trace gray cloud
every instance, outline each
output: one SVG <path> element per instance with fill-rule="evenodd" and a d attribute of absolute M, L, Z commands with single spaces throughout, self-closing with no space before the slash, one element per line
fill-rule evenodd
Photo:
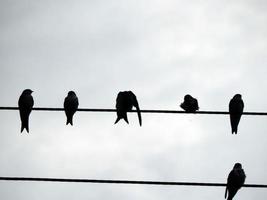
<path fill-rule="evenodd" d="M 189 93 L 198 98 L 201 110 L 227 110 L 229 101 L 235 93 L 242 93 L 246 111 L 265 111 L 267 107 L 267 100 L 262 88 L 266 86 L 266 22 L 267 18 L 265 1 L 157 1 L 82 1 L 17 1 L 0 3 L 0 88 L 2 95 L 0 101 L 0 106 L 16 106 L 19 95 L 24 88 L 32 88 L 36 107 L 62 107 L 64 98 L 69 90 L 75 90 L 80 100 L 80 107 L 115 108 L 116 94 L 122 90 L 133 90 L 137 96 L 141 109 L 178 109 L 184 95 Z M 267 128 L 264 117 L 243 116 L 240 123 L 238 136 L 231 136 L 229 116 L 143 114 L 144 126 L 140 128 L 135 113 L 129 113 L 130 126 L 122 122 L 114 125 L 116 113 L 76 113 L 74 117 L 74 127 L 65 127 L 65 116 L 63 112 L 32 112 L 30 120 L 30 135 L 19 133 L 19 116 L 17 111 L 1 111 L 0 170 L 1 176 L 20 176 L 119 179 L 212 182 L 225 182 L 228 174 L 234 163 L 238 161 L 242 163 L 247 174 L 247 183 L 266 183 L 265 167 L 267 162 L 264 157 L 266 140 L 265 133 Z M 5 199 L 137 199 L 206 199 L 223 198 L 225 188 L 170 187 L 148 186 L 126 186 L 55 183 L 23 183 L 1 182 L 0 192 Z M 239 199 L 265 199 L 266 191 L 244 188 L 237 194 Z"/>

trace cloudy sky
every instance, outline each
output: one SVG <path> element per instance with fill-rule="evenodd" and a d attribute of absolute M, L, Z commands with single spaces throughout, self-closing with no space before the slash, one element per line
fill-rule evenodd
<path fill-rule="evenodd" d="M 229 100 L 237 93 L 241 93 L 245 104 L 245 111 L 267 111 L 266 79 L 267 69 L 267 3 L 263 0 L 126 0 L 71 1 L 67 0 L 20 0 L 6 1 L 0 0 L 0 7 L 0 106 L 15 106 L 22 91 L 26 88 L 32 88 L 36 107 L 63 107 L 64 98 L 69 90 L 74 90 L 79 98 L 80 108 L 115 108 L 115 102 L 118 91 L 131 90 L 137 95 L 141 109 L 167 109 L 180 110 L 179 105 L 187 92 L 198 99 L 201 110 L 212 110 L 227 111 Z M 77 112 L 74 118 L 74 127 L 66 126 L 64 112 L 33 111 L 30 118 L 30 134 L 20 134 L 20 121 L 18 111 L 0 111 L 1 128 L 0 149 L 0 176 L 15 176 L 77 178 L 207 182 L 225 182 L 227 177 L 235 162 L 241 162 L 247 175 L 246 184 L 267 184 L 266 164 L 267 120 L 265 116 L 243 116 L 240 123 L 238 135 L 231 135 L 229 117 L 223 115 L 143 114 L 143 126 L 139 127 L 136 113 L 129 113 L 130 126 L 123 121 L 115 125 L 116 113 L 104 113 Z M 0 181 L 0 196 L 5 199 L 72 200 L 76 199 L 83 200 L 88 199 L 169 200 L 224 199 L 224 187 L 202 187 L 88 184 L 66 183 L 41 183 L 6 182 Z M 249 200 L 253 199 L 266 200 L 267 189 L 242 188 L 238 193 L 236 199 Z"/>

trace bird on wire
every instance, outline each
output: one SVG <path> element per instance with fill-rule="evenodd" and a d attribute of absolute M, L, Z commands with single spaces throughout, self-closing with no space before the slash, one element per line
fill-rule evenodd
<path fill-rule="evenodd" d="M 34 103 L 34 101 L 32 95 L 31 95 L 33 91 L 30 89 L 25 89 L 20 96 L 18 102 L 20 116 L 21 122 L 21 134 L 25 128 L 28 133 L 29 133 L 29 117 L 33 107 Z"/>
<path fill-rule="evenodd" d="M 244 102 L 243 102 L 241 94 L 237 94 L 230 100 L 229 107 L 230 119 L 232 131 L 232 135 L 233 133 L 237 134 L 238 126 L 239 123 L 242 115 L 243 113 L 244 106 Z"/>
<path fill-rule="evenodd" d="M 132 110 L 133 105 L 136 108 L 138 116 L 140 126 L 142 126 L 142 121 L 141 114 L 139 106 L 137 99 L 135 95 L 132 91 L 124 91 L 118 93 L 116 101 L 117 117 L 115 124 L 121 119 L 123 119 L 128 123 L 129 123 L 128 121 L 127 112 Z"/>
<path fill-rule="evenodd" d="M 79 103 L 78 98 L 75 93 L 74 91 L 69 91 L 67 96 L 64 101 L 64 110 L 67 118 L 66 125 L 70 124 L 73 125 L 73 116 L 77 110 L 78 108 Z"/>
<path fill-rule="evenodd" d="M 231 171 L 228 176 L 226 189 L 225 192 L 225 200 L 227 197 L 227 200 L 232 200 L 234 196 L 235 196 L 237 192 L 244 184 L 246 177 L 244 170 L 242 169 L 242 165 L 240 163 L 236 163 Z M 227 196 L 227 192 L 228 194 L 228 199 Z"/>
<path fill-rule="evenodd" d="M 199 108 L 197 99 L 192 97 L 192 96 L 188 94 L 184 96 L 184 101 L 180 106 L 181 108 L 185 110 L 185 112 L 192 113 L 196 112 Z"/>

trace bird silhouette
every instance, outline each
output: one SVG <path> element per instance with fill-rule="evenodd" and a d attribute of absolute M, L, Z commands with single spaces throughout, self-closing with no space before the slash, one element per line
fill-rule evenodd
<path fill-rule="evenodd" d="M 121 119 L 124 119 L 128 124 L 127 112 L 132 110 L 133 105 L 135 107 L 136 107 L 137 112 L 140 126 L 142 126 L 142 121 L 141 114 L 139 106 L 137 99 L 135 95 L 132 91 L 124 91 L 118 93 L 116 101 L 117 117 L 115 124 Z"/>
<path fill-rule="evenodd" d="M 233 133 L 237 134 L 238 126 L 240 120 L 243 112 L 244 106 L 244 105 L 241 94 L 237 94 L 230 100 L 229 107 L 230 119 L 232 131 L 232 135 Z"/>
<path fill-rule="evenodd" d="M 69 91 L 67 96 L 64 101 L 64 109 L 67 119 L 66 125 L 70 124 L 73 125 L 73 116 L 76 111 L 77 111 L 78 107 L 79 104 L 78 99 L 74 91 Z"/>
<path fill-rule="evenodd" d="M 188 94 L 184 96 L 184 101 L 180 106 L 181 108 L 185 110 L 185 112 L 192 113 L 197 112 L 195 111 L 199 109 L 199 108 L 197 99 L 192 97 L 192 96 Z"/>
<path fill-rule="evenodd" d="M 25 89 L 22 93 L 19 99 L 18 103 L 20 115 L 21 123 L 21 131 L 22 133 L 25 128 L 28 133 L 29 133 L 29 116 L 32 110 L 34 103 L 34 101 L 32 95 L 31 95 L 33 91 L 29 89 Z"/>
<path fill-rule="evenodd" d="M 227 197 L 227 200 L 232 200 L 233 198 L 237 192 L 243 185 L 245 181 L 246 177 L 244 170 L 242 169 L 242 165 L 240 163 L 236 163 L 231 171 L 228 176 L 226 189 L 225 192 L 225 200 Z M 228 193 L 228 199 L 227 196 L 227 191 Z"/>

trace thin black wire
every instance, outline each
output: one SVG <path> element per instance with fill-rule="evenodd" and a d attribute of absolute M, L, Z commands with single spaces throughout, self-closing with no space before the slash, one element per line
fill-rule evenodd
<path fill-rule="evenodd" d="M 173 185 L 194 186 L 211 186 L 220 187 L 224 187 L 227 185 L 224 183 L 208 183 L 188 182 L 175 182 L 155 181 L 144 181 L 124 180 L 113 180 L 93 179 L 78 179 L 58 178 L 43 178 L 23 177 L 0 177 L 0 181 L 13 181 L 42 182 L 66 182 L 81 183 L 85 183 L 112 184 L 125 184 L 146 185 Z M 257 184 L 244 184 L 243 187 L 263 188 L 267 188 L 267 185 Z"/>
<path fill-rule="evenodd" d="M 184 111 L 174 110 L 140 110 L 141 113 L 160 113 L 179 114 L 217 114 L 228 115 L 229 113 L 230 112 L 222 111 L 197 111 L 194 113 L 188 113 Z M 116 112 L 116 109 L 102 109 L 80 108 L 76 110 L 78 111 L 85 112 Z M 64 108 L 49 108 L 39 107 L 35 107 L 31 110 L 42 111 L 64 111 Z M 243 115 L 267 115 L 267 112 L 243 112 Z M 0 110 L 18 110 L 18 107 L 0 107 Z M 137 112 L 136 110 L 132 110 L 128 112 Z"/>

